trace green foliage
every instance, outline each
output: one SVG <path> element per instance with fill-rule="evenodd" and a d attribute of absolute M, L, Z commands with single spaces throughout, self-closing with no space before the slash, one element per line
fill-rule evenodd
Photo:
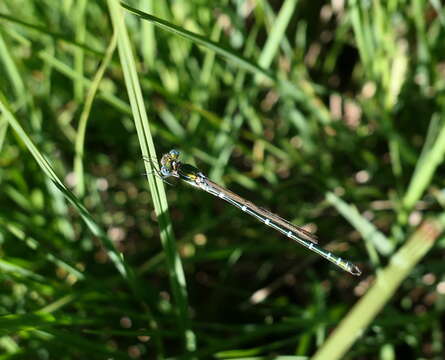
<path fill-rule="evenodd" d="M 443 302 L 444 290 L 441 234 L 445 225 L 443 159 L 445 151 L 444 10 L 439 1 L 334 1 L 330 2 L 198 1 L 133 0 L 121 5 L 117 0 L 98 1 L 74 0 L 3 0 L 0 5 L 0 359 L 208 358 L 231 359 L 348 359 L 441 358 L 443 351 Z M 156 175 L 157 158 L 172 147 L 182 151 L 183 161 L 194 163 L 214 180 L 299 225 L 307 223 L 318 235 L 321 245 L 359 265 L 363 272 L 361 278 L 352 277 L 228 205 L 183 185 L 167 186 Z"/>

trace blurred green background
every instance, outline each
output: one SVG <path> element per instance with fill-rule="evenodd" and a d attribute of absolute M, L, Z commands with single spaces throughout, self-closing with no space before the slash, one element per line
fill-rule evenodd
<path fill-rule="evenodd" d="M 445 10 L 437 0 L 345 1 L 133 0 L 126 3 L 144 13 L 122 7 L 117 0 L 3 0 L 0 9 L 0 359 L 209 359 L 442 359 L 444 355 L 445 271 L 443 237 L 445 197 L 442 160 L 445 150 L 445 41 Z M 222 201 L 180 183 L 169 186 L 157 179 L 143 156 L 158 157 L 173 148 L 182 151 L 182 160 L 196 165 L 213 180 L 298 225 L 305 224 L 319 236 L 321 246 L 357 264 L 364 274 L 357 279 Z"/>

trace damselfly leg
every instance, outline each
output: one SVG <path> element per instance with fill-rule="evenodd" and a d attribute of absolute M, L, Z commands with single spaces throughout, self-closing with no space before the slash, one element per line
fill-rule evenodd
<path fill-rule="evenodd" d="M 171 186 L 175 186 L 174 185 L 166 179 L 170 177 L 163 174 L 162 174 L 158 164 L 155 158 L 146 156 L 142 156 L 143 160 L 150 163 L 152 168 L 154 169 L 149 172 L 143 173 L 141 174 L 144 176 L 153 174 L 163 181 L 165 183 Z"/>

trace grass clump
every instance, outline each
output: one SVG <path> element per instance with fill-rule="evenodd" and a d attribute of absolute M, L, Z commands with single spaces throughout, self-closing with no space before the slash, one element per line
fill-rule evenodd
<path fill-rule="evenodd" d="M 442 314 L 444 205 L 442 165 L 445 150 L 443 114 L 443 39 L 444 10 L 438 2 L 346 2 L 309 3 L 290 0 L 280 2 L 223 2 L 103 1 L 6 0 L 0 4 L 0 269 L 2 289 L 0 297 L 1 358 L 116 358 L 280 358 L 351 359 L 364 358 L 439 358 L 443 352 Z M 158 156 L 173 148 L 181 150 L 185 161 L 197 164 L 212 179 L 297 224 L 310 224 L 324 247 L 360 265 L 364 275 L 357 280 L 220 201 L 179 184 L 169 188 L 155 175 Z"/>

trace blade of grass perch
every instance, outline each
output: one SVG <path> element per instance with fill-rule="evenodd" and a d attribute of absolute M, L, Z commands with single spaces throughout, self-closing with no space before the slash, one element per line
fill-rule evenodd
<path fill-rule="evenodd" d="M 153 174 L 152 162 L 144 162 L 149 185 L 153 201 L 155 212 L 159 222 L 161 239 L 166 257 L 172 292 L 179 309 L 178 318 L 187 351 L 194 351 L 196 347 L 195 336 L 191 328 L 188 310 L 188 301 L 185 277 L 180 257 L 177 251 L 171 222 L 168 211 L 168 205 L 163 182 Z M 118 0 L 108 0 L 108 5 L 114 28 L 118 36 L 118 48 L 126 85 L 143 157 L 153 159 L 157 159 L 155 148 L 151 134 L 141 89 L 138 79 L 135 63 L 126 27 L 124 21 L 122 9 Z"/>
<path fill-rule="evenodd" d="M 390 301 L 393 295 L 401 283 L 410 273 L 415 266 L 426 254 L 432 247 L 439 236 L 443 232 L 445 225 L 445 214 L 440 217 L 441 218 L 426 220 L 408 240 L 391 258 L 389 265 L 379 273 L 376 280 L 372 286 L 359 302 L 356 304 L 339 325 L 321 348 L 317 352 L 311 360 L 331 360 L 342 359 L 344 355 L 358 338 L 367 328 L 388 301 Z"/>
<path fill-rule="evenodd" d="M 378 264 L 378 258 L 375 249 L 382 255 L 388 255 L 393 252 L 394 246 L 384 234 L 379 231 L 376 227 L 359 213 L 355 207 L 348 204 L 331 192 L 327 192 L 326 197 L 327 201 L 333 205 L 342 215 L 362 236 L 366 241 L 366 245 L 372 261 L 376 267 Z"/>

